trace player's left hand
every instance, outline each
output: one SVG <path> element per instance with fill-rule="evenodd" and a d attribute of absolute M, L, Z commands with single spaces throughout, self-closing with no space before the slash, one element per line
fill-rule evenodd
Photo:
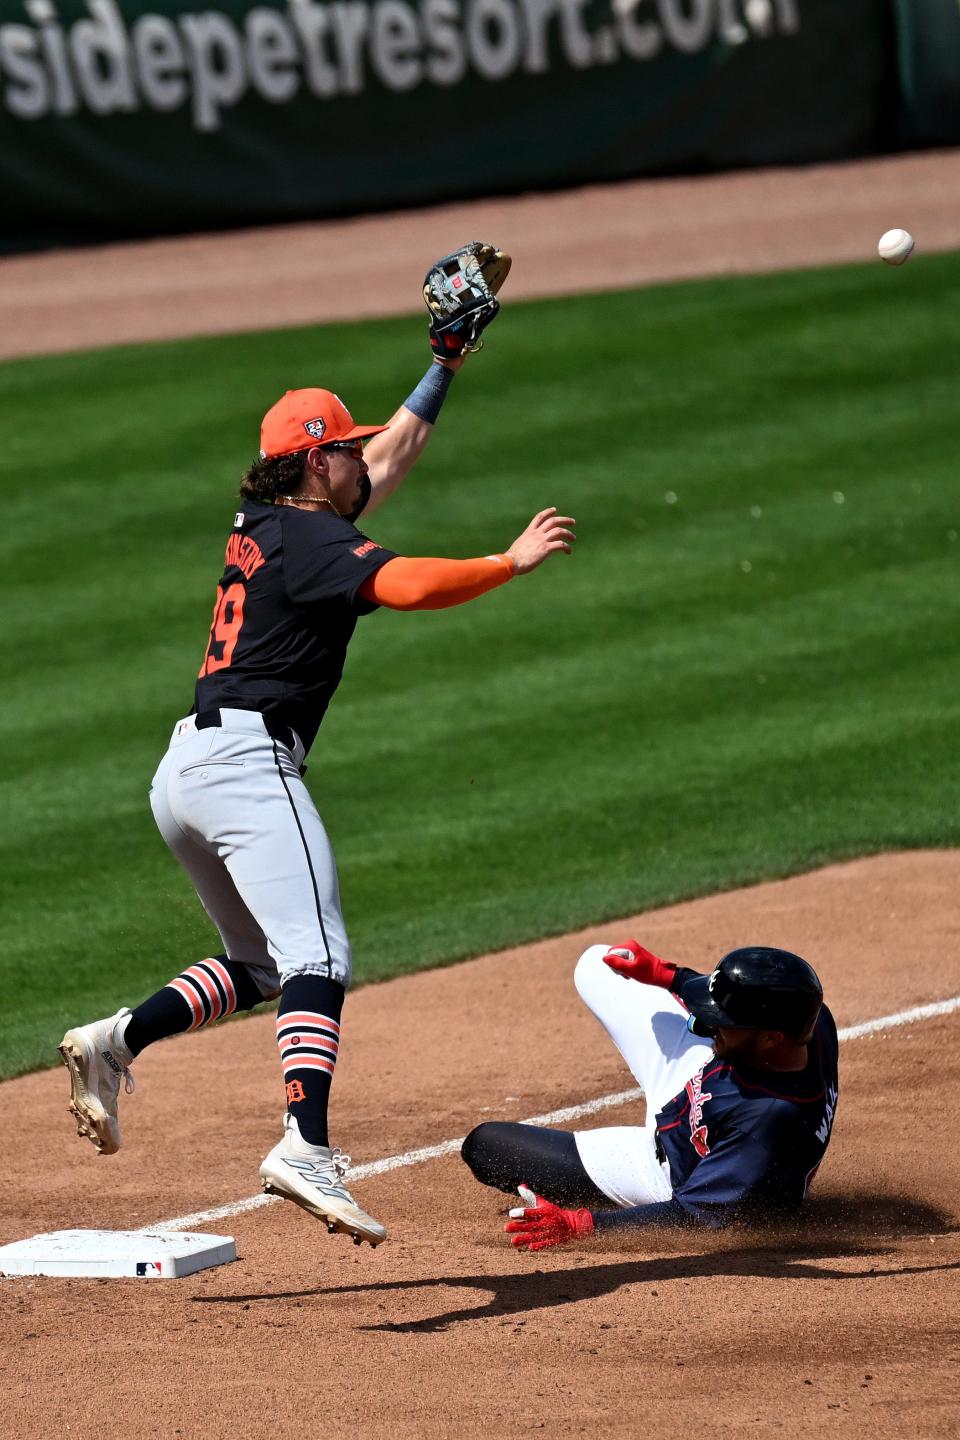
<path fill-rule="evenodd" d="M 580 1238 L 586 1238 L 594 1233 L 594 1220 L 588 1209 L 574 1210 L 564 1209 L 535 1194 L 526 1185 L 519 1185 L 518 1192 L 525 1206 L 509 1210 L 510 1219 L 504 1228 L 511 1236 L 511 1243 L 517 1247 L 535 1251 L 553 1247 Z"/>
<path fill-rule="evenodd" d="M 512 265 L 511 256 L 484 242 L 474 241 L 443 257 L 431 266 L 424 279 L 423 294 L 430 316 L 429 338 L 435 358 L 453 361 L 482 347 L 482 331 L 493 321 L 499 310 L 497 295 Z"/>

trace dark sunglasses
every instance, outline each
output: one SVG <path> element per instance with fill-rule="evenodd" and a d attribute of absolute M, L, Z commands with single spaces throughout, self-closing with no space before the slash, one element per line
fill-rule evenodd
<path fill-rule="evenodd" d="M 345 451 L 352 455 L 352 457 L 359 460 L 363 455 L 363 440 L 360 439 L 346 441 L 332 442 L 319 447 L 325 450 L 334 451 Z"/>

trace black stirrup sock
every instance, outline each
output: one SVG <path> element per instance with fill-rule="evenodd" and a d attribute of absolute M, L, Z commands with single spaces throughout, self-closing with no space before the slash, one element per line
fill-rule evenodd
<path fill-rule="evenodd" d="M 310 1144 L 325 1146 L 329 1144 L 327 1122 L 328 1102 L 339 1049 L 340 1021 L 345 992 L 341 984 L 329 978 L 312 975 L 296 975 L 283 985 L 276 1025 L 276 1034 L 284 1076 L 288 1112 L 296 1119 L 301 1137 Z"/>
<path fill-rule="evenodd" d="M 212 1023 L 233 1013 L 252 1009 L 265 998 L 246 966 L 220 955 L 201 960 L 171 980 L 160 990 L 134 1009 L 123 1034 L 123 1041 L 136 1057 L 146 1046 L 158 1040 Z"/>

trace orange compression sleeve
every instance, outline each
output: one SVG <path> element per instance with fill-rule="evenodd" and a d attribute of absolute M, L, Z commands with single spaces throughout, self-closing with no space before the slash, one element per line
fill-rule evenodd
<path fill-rule="evenodd" d="M 388 561 L 360 585 L 359 594 L 364 599 L 397 610 L 442 609 L 462 604 L 506 582 L 514 575 L 513 561 L 505 554 L 464 560 L 418 557 L 396 557 Z"/>

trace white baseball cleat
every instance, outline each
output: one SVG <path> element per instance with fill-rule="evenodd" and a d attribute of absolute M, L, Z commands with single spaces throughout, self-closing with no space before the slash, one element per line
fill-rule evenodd
<path fill-rule="evenodd" d="M 359 1207 L 343 1181 L 351 1160 L 337 1148 L 311 1145 L 302 1138 L 295 1118 L 288 1113 L 284 1118 L 284 1137 L 264 1158 L 259 1173 L 265 1193 L 288 1199 L 327 1223 L 330 1233 L 339 1232 L 351 1235 L 357 1245 L 366 1240 L 375 1247 L 387 1238 L 386 1228 Z"/>
<path fill-rule="evenodd" d="M 58 1049 L 70 1075 L 71 1093 L 68 1109 L 77 1119 L 78 1136 L 90 1138 L 100 1155 L 118 1152 L 121 1143 L 117 1109 L 121 1078 L 125 1081 L 126 1094 L 134 1091 L 134 1082 L 128 1067 L 134 1058 L 116 1032 L 132 1012 L 125 1007 L 111 1017 L 68 1030 Z"/>

